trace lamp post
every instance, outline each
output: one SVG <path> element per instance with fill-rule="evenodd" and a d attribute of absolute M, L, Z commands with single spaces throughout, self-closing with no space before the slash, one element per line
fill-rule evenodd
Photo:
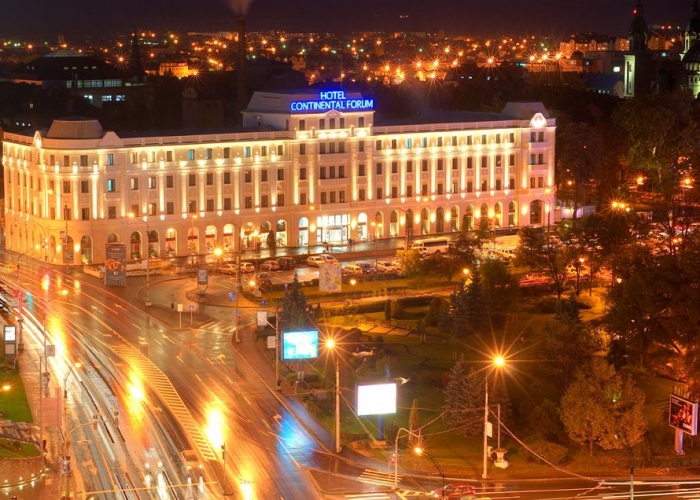
<path fill-rule="evenodd" d="M 488 395 L 488 371 L 485 376 L 485 395 L 484 418 L 483 447 L 483 466 L 482 479 L 487 479 L 488 477 L 487 467 L 488 459 L 488 437 L 490 424 L 488 421 L 489 410 Z M 493 359 L 492 363 L 494 367 L 499 368 L 505 365 L 505 359 L 501 356 L 497 356 Z"/>
<path fill-rule="evenodd" d="M 398 489 L 398 462 L 399 458 L 398 453 L 398 446 L 402 430 L 410 437 L 417 437 L 420 443 L 421 436 L 418 434 L 408 429 L 404 428 L 400 428 L 397 432 L 395 441 L 394 454 L 394 477 L 393 488 L 394 490 Z"/>
<path fill-rule="evenodd" d="M 144 223 L 146 227 L 146 286 L 147 294 L 145 304 L 146 308 L 152 305 L 150 298 L 150 233 L 149 226 L 147 218 L 145 217 L 142 219 L 135 219 L 135 213 L 129 213 L 128 216 L 133 219 L 138 220 Z"/>
<path fill-rule="evenodd" d="M 76 429 L 87 425 L 96 424 L 96 415 L 94 415 L 92 423 L 79 425 L 69 431 L 64 438 L 63 455 L 64 474 L 66 474 L 66 482 L 65 497 L 66 499 L 70 498 L 70 458 L 69 454 L 70 442 L 69 437 Z M 63 379 L 63 419 L 64 421 L 63 428 L 68 430 L 67 399 L 68 394 L 67 387 L 67 380 L 71 373 L 73 373 L 74 368 L 79 368 L 82 366 L 80 362 L 76 362 L 75 364 L 70 365 Z"/>
<path fill-rule="evenodd" d="M 339 354 L 337 350 L 338 348 L 337 344 L 334 339 L 329 339 L 325 342 L 327 348 L 334 351 L 335 379 L 335 416 L 334 420 L 335 424 L 334 435 L 334 447 L 335 453 L 340 453 L 342 448 L 341 449 L 340 414 L 340 387 L 339 364 Z"/>
<path fill-rule="evenodd" d="M 415 452 L 420 455 L 424 455 L 431 459 L 437 470 L 441 478 L 441 498 L 444 499 L 445 495 L 444 488 L 445 490 L 445 476 L 443 471 L 439 464 L 432 454 L 426 451 L 419 447 L 415 447 Z"/>
<path fill-rule="evenodd" d="M 196 238 L 197 240 L 199 236 L 195 237 L 195 230 L 194 223 L 198 216 L 196 214 L 192 214 L 191 219 L 191 227 L 190 234 L 188 238 L 188 242 L 190 257 L 190 261 L 192 269 L 194 270 L 194 255 L 196 246 L 193 242 Z"/>
<path fill-rule="evenodd" d="M 236 255 L 236 289 L 234 301 L 235 303 L 234 312 L 235 316 L 234 320 L 235 342 L 240 342 L 239 329 L 239 296 L 241 285 L 241 272 L 240 265 L 241 243 L 241 234 L 242 230 L 239 224 L 231 223 L 237 230 Z"/>

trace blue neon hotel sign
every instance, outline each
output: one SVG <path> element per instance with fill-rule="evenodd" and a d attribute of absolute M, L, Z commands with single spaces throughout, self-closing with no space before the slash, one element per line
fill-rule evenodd
<path fill-rule="evenodd" d="M 293 101 L 290 105 L 290 109 L 292 113 L 317 112 L 324 112 L 333 110 L 344 111 L 361 111 L 372 110 L 374 106 L 374 100 L 361 98 L 346 98 L 344 91 L 340 90 L 334 91 L 320 91 L 318 100 L 298 101 Z"/>

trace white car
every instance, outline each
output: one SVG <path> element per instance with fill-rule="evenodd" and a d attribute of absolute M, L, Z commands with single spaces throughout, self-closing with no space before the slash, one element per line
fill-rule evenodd
<path fill-rule="evenodd" d="M 256 269 L 255 270 L 255 266 L 252 263 L 248 262 L 241 262 L 240 264 L 240 268 L 242 273 L 254 273 Z"/>
<path fill-rule="evenodd" d="M 237 272 L 238 268 L 236 264 L 231 263 L 227 263 L 222 265 L 218 268 L 218 272 L 221 274 L 232 275 L 232 276 L 237 274 Z"/>
<path fill-rule="evenodd" d="M 313 255 L 308 257 L 306 261 L 308 266 L 315 267 L 319 267 L 319 264 L 325 262 L 324 258 L 319 255 Z"/>
<path fill-rule="evenodd" d="M 377 271 L 384 272 L 398 272 L 399 268 L 394 262 L 390 261 L 378 261 L 376 265 L 376 267 Z"/>
<path fill-rule="evenodd" d="M 269 271 L 276 271 L 280 269 L 280 265 L 278 261 L 276 260 L 267 260 L 269 261 L 264 261 L 260 266 L 260 270 Z"/>

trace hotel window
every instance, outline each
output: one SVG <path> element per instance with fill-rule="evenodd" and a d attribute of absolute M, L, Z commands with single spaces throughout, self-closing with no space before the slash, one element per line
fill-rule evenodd
<path fill-rule="evenodd" d="M 139 214 L 140 212 L 139 205 L 131 205 L 131 209 L 130 212 L 134 214 Z"/>
<path fill-rule="evenodd" d="M 467 184 L 467 192 L 471 193 L 472 191 L 473 193 L 473 181 L 468 181 Z"/>
<path fill-rule="evenodd" d="M 153 216 L 157 215 L 157 204 L 155 203 L 150 203 L 148 206 L 148 214 Z"/>
<path fill-rule="evenodd" d="M 306 180 L 307 178 L 307 170 L 305 167 L 301 167 L 299 171 L 299 179 L 302 180 Z"/>
<path fill-rule="evenodd" d="M 510 143 L 514 143 L 515 141 L 515 135 L 514 133 L 510 133 L 509 136 L 509 141 Z"/>
<path fill-rule="evenodd" d="M 305 129 L 305 121 L 306 120 L 302 119 L 300 120 L 299 121 L 299 130 L 304 131 Z"/>
<path fill-rule="evenodd" d="M 423 148 L 427 147 L 427 139 L 428 138 L 424 137 L 420 139 L 420 147 L 424 147 Z"/>
<path fill-rule="evenodd" d="M 170 175 L 169 175 L 167 176 L 166 177 L 166 188 L 173 188 L 174 186 L 174 176 Z"/>
<path fill-rule="evenodd" d="M 413 162 L 411 161 L 407 161 L 406 166 L 406 172 L 408 173 L 412 173 L 413 171 Z"/>
<path fill-rule="evenodd" d="M 247 183 L 251 183 L 252 181 L 252 175 L 251 171 L 245 171 L 244 174 L 244 182 Z"/>
<path fill-rule="evenodd" d="M 307 203 L 307 194 L 305 193 L 300 193 L 299 205 L 305 206 Z"/>
<path fill-rule="evenodd" d="M 383 173 L 383 164 L 381 163 L 377 163 L 376 166 L 376 174 L 378 175 L 382 175 Z"/>
<path fill-rule="evenodd" d="M 391 197 L 393 198 L 397 198 L 398 196 L 398 187 L 394 186 L 392 186 L 391 191 Z"/>
<path fill-rule="evenodd" d="M 382 141 L 380 140 L 376 140 L 375 143 L 375 150 L 379 151 L 380 150 L 382 149 Z"/>
<path fill-rule="evenodd" d="M 438 147 L 442 147 L 443 145 L 443 139 L 442 137 L 438 137 L 437 140 L 437 145 Z"/>
<path fill-rule="evenodd" d="M 458 170 L 459 164 L 458 158 L 453 158 L 452 161 L 452 170 Z"/>
<path fill-rule="evenodd" d="M 451 192 L 452 194 L 456 194 L 458 191 L 458 184 L 457 182 L 453 182 L 451 186 Z"/>
<path fill-rule="evenodd" d="M 329 127 L 330 129 L 334 129 L 336 128 L 335 126 L 336 122 L 335 118 L 330 118 L 329 121 Z"/>
<path fill-rule="evenodd" d="M 500 191 L 502 188 L 502 183 L 501 179 L 496 179 L 496 183 L 495 190 Z"/>
<path fill-rule="evenodd" d="M 365 189 L 359 189 L 358 194 L 358 200 L 361 201 L 365 201 L 366 197 L 366 193 Z"/>
<path fill-rule="evenodd" d="M 320 119 L 319 122 L 319 129 L 321 130 L 325 130 L 325 119 Z"/>
<path fill-rule="evenodd" d="M 328 151 L 331 155 L 332 154 L 336 152 L 335 149 L 336 143 L 334 142 L 330 142 L 328 146 Z"/>
<path fill-rule="evenodd" d="M 284 194 L 278 194 L 277 197 L 277 206 L 283 207 L 285 204 Z"/>
<path fill-rule="evenodd" d="M 339 142 L 338 145 L 338 152 L 341 153 L 345 153 L 345 143 L 343 142 Z"/>
<path fill-rule="evenodd" d="M 214 199 L 207 199 L 206 202 L 206 211 L 209 212 L 213 212 L 214 210 L 215 205 L 214 204 Z"/>
<path fill-rule="evenodd" d="M 391 173 L 393 174 L 397 174 L 398 172 L 398 162 L 393 161 L 391 165 Z"/>
<path fill-rule="evenodd" d="M 266 170 L 262 170 L 260 171 L 261 177 L 261 182 L 268 182 L 268 171 Z"/>
<path fill-rule="evenodd" d="M 362 177 L 366 176 L 366 173 L 365 164 L 359 164 L 358 169 L 358 176 Z"/>
<path fill-rule="evenodd" d="M 442 183 L 438 183 L 437 188 L 437 194 L 440 195 L 444 194 L 444 188 Z"/>
<path fill-rule="evenodd" d="M 481 139 L 481 144 L 487 144 L 487 136 L 486 134 L 482 134 Z"/>
<path fill-rule="evenodd" d="M 467 136 L 467 145 L 472 145 L 473 143 L 473 138 L 470 134 L 470 136 Z"/>
<path fill-rule="evenodd" d="M 115 179 L 107 179 L 107 192 L 116 192 L 116 183 Z"/>
<path fill-rule="evenodd" d="M 231 156 L 231 149 L 230 147 L 227 147 L 223 148 L 223 158 L 225 159 L 229 159 Z"/>
<path fill-rule="evenodd" d="M 509 166 L 514 166 L 515 164 L 515 156 L 516 155 L 512 154 L 510 155 L 509 156 Z"/>
<path fill-rule="evenodd" d="M 530 165 L 534 165 L 536 160 L 536 156 L 535 154 L 531 154 L 530 157 Z"/>
<path fill-rule="evenodd" d="M 149 184 L 149 189 L 156 189 L 157 187 L 157 179 L 155 176 L 151 176 L 148 180 Z"/>
<path fill-rule="evenodd" d="M 71 182 L 69 181 L 63 181 L 63 193 L 70 193 L 71 191 Z M 19 182 L 18 183 L 19 185 Z"/>
<path fill-rule="evenodd" d="M 481 158 L 481 168 L 488 168 L 488 157 L 484 156 L 482 157 Z"/>
<path fill-rule="evenodd" d="M 173 160 L 173 151 L 167 151 L 166 154 L 166 161 L 168 162 L 172 162 Z"/>
<path fill-rule="evenodd" d="M 211 148 L 206 148 L 205 151 L 205 159 L 209 160 L 212 159 L 213 155 L 213 149 Z"/>
<path fill-rule="evenodd" d="M 174 214 L 174 202 L 170 201 L 168 202 L 166 202 L 166 214 L 170 215 Z"/>
<path fill-rule="evenodd" d="M 335 166 L 330 166 L 329 169 L 329 178 L 334 179 L 336 176 Z"/>
<path fill-rule="evenodd" d="M 397 149 L 397 141 L 396 139 L 392 139 L 391 142 L 391 149 Z"/>
<path fill-rule="evenodd" d="M 542 177 L 538 177 L 538 188 L 543 188 L 544 186 L 544 178 Z"/>
<path fill-rule="evenodd" d="M 488 190 L 488 184 L 486 180 L 483 180 L 481 184 L 481 191 L 484 192 Z"/>
<path fill-rule="evenodd" d="M 341 178 L 345 178 L 345 169 L 344 165 L 340 165 L 339 167 L 338 165 L 338 177 Z"/>
<path fill-rule="evenodd" d="M 188 177 L 188 183 L 189 187 L 194 187 L 197 185 L 196 182 L 196 178 L 197 178 L 196 174 L 189 174 Z"/>
<path fill-rule="evenodd" d="M 252 197 L 245 197 L 244 200 L 244 208 L 247 209 L 252 209 L 253 206 Z"/>
<path fill-rule="evenodd" d="M 227 197 L 223 198 L 223 209 L 227 211 L 228 211 L 232 209 L 232 200 L 230 197 Z"/>
<path fill-rule="evenodd" d="M 193 161 L 195 158 L 195 153 L 194 149 L 189 149 L 187 154 L 187 158 L 189 161 Z"/>
<path fill-rule="evenodd" d="M 63 166 L 66 167 L 70 167 L 70 158 L 68 155 L 64 155 L 63 158 Z"/>
<path fill-rule="evenodd" d="M 223 177 L 223 184 L 226 185 L 230 185 L 231 183 L 231 173 L 227 171 L 228 172 L 224 172 Z"/>
<path fill-rule="evenodd" d="M 383 197 L 383 191 L 381 187 L 380 187 L 376 189 L 376 198 L 377 200 L 381 200 Z"/>
<path fill-rule="evenodd" d="M 358 127 L 364 127 L 365 125 L 365 121 L 364 117 L 359 117 L 358 120 Z"/>
<path fill-rule="evenodd" d="M 536 187 L 536 179 L 535 177 L 531 177 L 530 180 L 530 188 L 533 189 Z"/>
<path fill-rule="evenodd" d="M 502 156 L 500 155 L 496 155 L 495 158 L 495 166 L 497 167 L 501 167 L 502 165 Z"/>
<path fill-rule="evenodd" d="M 300 144 L 299 147 L 299 154 L 302 155 L 306 155 L 306 144 Z"/>
<path fill-rule="evenodd" d="M 83 194 L 88 194 L 89 192 L 89 181 L 85 180 L 81 180 L 80 187 L 82 195 Z"/>
<path fill-rule="evenodd" d="M 421 195 L 423 196 L 427 196 L 428 192 L 428 185 L 426 184 L 422 184 L 421 189 Z"/>
<path fill-rule="evenodd" d="M 408 197 L 412 197 L 413 195 L 413 187 L 412 185 L 408 185 L 407 187 L 406 185 L 406 196 Z"/>
<path fill-rule="evenodd" d="M 247 158 L 251 157 L 251 147 L 249 146 L 245 146 L 243 149 L 244 157 Z"/>
<path fill-rule="evenodd" d="M 319 146 L 319 154 L 325 154 L 326 152 L 326 145 L 325 143 L 321 143 Z"/>
<path fill-rule="evenodd" d="M 285 176 L 285 172 L 284 169 L 278 169 L 277 172 L 277 180 L 280 181 L 284 181 Z"/>
<path fill-rule="evenodd" d="M 344 129 L 345 127 L 345 118 L 341 117 L 339 120 L 339 128 Z"/>
<path fill-rule="evenodd" d="M 108 209 L 108 219 L 116 219 L 116 207 L 114 206 L 109 206 Z"/>
<path fill-rule="evenodd" d="M 138 178 L 131 178 L 130 181 L 130 186 L 131 190 L 138 190 Z"/>
<path fill-rule="evenodd" d="M 412 147 L 413 139 L 411 138 L 407 138 L 406 141 L 406 147 L 407 149 L 411 149 Z"/>
<path fill-rule="evenodd" d="M 437 162 L 437 170 L 439 171 L 443 171 L 444 169 L 444 159 L 440 158 Z"/>
<path fill-rule="evenodd" d="M 340 190 L 338 193 L 338 202 L 341 203 L 345 203 L 345 192 L 344 190 Z"/>
<path fill-rule="evenodd" d="M 452 136 L 451 139 L 451 145 L 453 146 L 457 146 L 458 144 L 458 140 L 457 136 Z"/>
<path fill-rule="evenodd" d="M 268 147 L 266 146 L 262 146 L 261 149 L 261 156 L 268 156 Z"/>
<path fill-rule="evenodd" d="M 320 166 L 319 178 L 322 179 L 326 179 L 326 168 L 327 167 L 323 166 L 321 168 Z"/>
<path fill-rule="evenodd" d="M 283 155 L 284 149 L 283 145 L 278 145 L 277 148 L 277 156 L 281 156 Z"/>
<path fill-rule="evenodd" d="M 188 213 L 193 214 L 195 214 L 197 210 L 197 204 L 196 200 L 192 200 L 188 201 Z"/>
<path fill-rule="evenodd" d="M 114 164 L 114 155 L 112 154 L 107 154 L 107 157 L 106 162 L 108 166 L 113 166 Z"/>
<path fill-rule="evenodd" d="M 320 203 L 323 204 L 327 204 L 327 193 L 325 192 L 321 192 L 320 195 Z"/>
<path fill-rule="evenodd" d="M 90 209 L 88 208 L 81 208 L 81 220 L 86 221 L 86 220 L 90 220 Z"/>
<path fill-rule="evenodd" d="M 130 163 L 133 164 L 137 164 L 138 162 L 138 157 L 137 153 L 132 152 L 131 154 L 130 152 Z M 65 163 L 65 161 L 67 157 L 64 156 L 64 166 L 66 166 Z"/>
<path fill-rule="evenodd" d="M 538 142 L 544 142 L 544 133 L 545 132 L 542 131 L 538 132 Z"/>
<path fill-rule="evenodd" d="M 330 203 L 336 203 L 336 193 L 335 191 L 331 191 L 329 194 L 329 199 Z"/>
<path fill-rule="evenodd" d="M 269 195 L 262 195 L 261 198 L 261 207 L 264 208 L 268 208 L 269 204 Z"/>
<path fill-rule="evenodd" d="M 501 134 L 499 133 L 497 134 L 496 134 L 495 138 L 495 142 L 498 144 L 502 143 L 501 142 Z"/>
<path fill-rule="evenodd" d="M 538 153 L 538 164 L 544 164 L 544 154 L 540 153 L 539 155 Z"/>
<path fill-rule="evenodd" d="M 428 161 L 426 160 L 422 160 L 421 163 L 421 171 L 423 172 L 427 172 L 428 170 Z"/>
<path fill-rule="evenodd" d="M 359 141 L 359 152 L 364 152 L 365 150 L 365 141 Z"/>
<path fill-rule="evenodd" d="M 512 176 L 509 180 L 509 189 L 515 189 L 515 178 L 512 178 Z"/>

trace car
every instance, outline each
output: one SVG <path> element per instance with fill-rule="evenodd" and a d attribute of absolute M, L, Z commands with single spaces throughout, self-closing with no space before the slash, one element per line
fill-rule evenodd
<path fill-rule="evenodd" d="M 476 500 L 476 495 L 474 487 L 470 484 L 466 483 L 454 483 L 443 486 L 445 488 L 439 488 L 431 492 L 431 497 L 434 498 L 449 500 Z"/>
<path fill-rule="evenodd" d="M 294 258 L 292 257 L 281 257 L 277 259 L 281 270 L 290 270 L 295 268 L 296 263 Z"/>
<path fill-rule="evenodd" d="M 225 263 L 218 268 L 218 272 L 221 274 L 232 275 L 236 275 L 238 270 L 238 266 L 236 264 L 230 263 Z"/>
<path fill-rule="evenodd" d="M 390 261 L 378 261 L 376 265 L 376 267 L 377 271 L 384 272 L 397 272 L 399 271 L 399 267 L 394 262 Z"/>
<path fill-rule="evenodd" d="M 255 267 L 252 263 L 248 262 L 241 262 L 240 265 L 240 269 L 242 273 L 253 273 L 256 271 Z"/>
<path fill-rule="evenodd" d="M 258 287 L 264 287 L 269 286 L 273 284 L 272 280 L 269 275 L 264 273 L 261 273 L 256 276 L 254 280 Z"/>
<path fill-rule="evenodd" d="M 363 262 L 361 262 L 357 264 L 362 270 L 362 274 L 373 274 L 377 271 L 375 266 L 369 263 Z"/>
<path fill-rule="evenodd" d="M 319 255 L 324 259 L 324 262 L 329 263 L 338 263 L 338 261 L 333 255 L 325 253 Z"/>
<path fill-rule="evenodd" d="M 319 255 L 312 255 L 308 257 L 306 261 L 309 266 L 314 267 L 319 267 L 319 264 L 325 262 L 325 259 Z"/>
<path fill-rule="evenodd" d="M 259 268 L 260 270 L 269 271 L 273 271 L 280 270 L 281 267 L 279 262 L 276 260 L 268 260 L 260 264 Z"/>
<path fill-rule="evenodd" d="M 362 267 L 356 264 L 348 264 L 343 267 L 341 274 L 344 276 L 356 275 L 360 275 L 364 274 Z"/>

